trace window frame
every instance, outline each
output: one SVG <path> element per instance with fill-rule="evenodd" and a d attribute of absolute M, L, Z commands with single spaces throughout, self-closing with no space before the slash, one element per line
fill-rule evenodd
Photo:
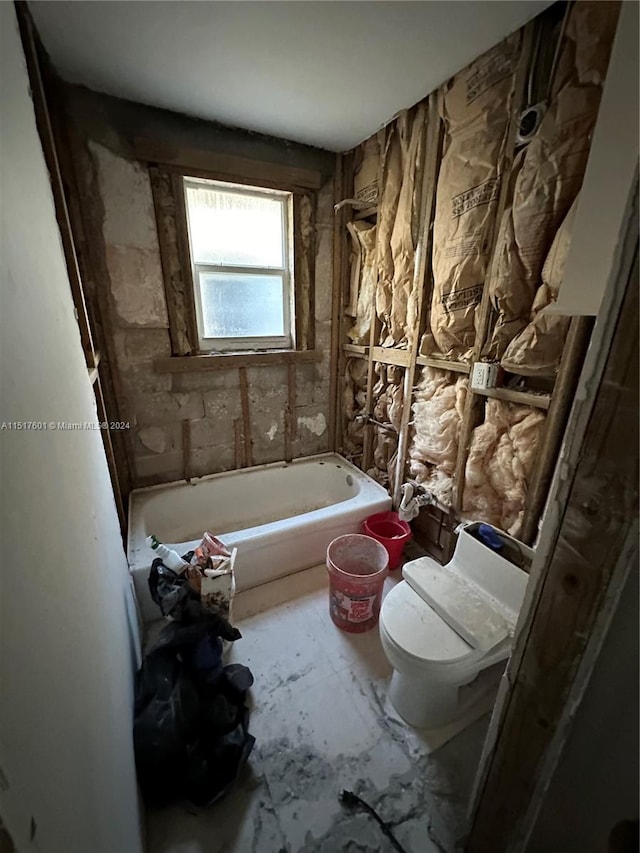
<path fill-rule="evenodd" d="M 296 345 L 295 300 L 293 226 L 293 193 L 285 190 L 279 190 L 242 184 L 221 180 L 182 175 L 182 186 L 187 236 L 191 265 L 191 283 L 195 315 L 198 351 L 209 354 L 235 352 L 251 352 L 282 349 L 295 351 Z M 204 263 L 195 261 L 193 249 L 187 192 L 189 188 L 198 189 L 203 187 L 218 189 L 227 193 L 255 198 L 261 197 L 279 201 L 281 206 L 283 267 L 268 267 Z M 201 274 L 218 273 L 278 276 L 282 281 L 283 327 L 286 334 L 279 336 L 255 336 L 211 337 L 205 335 L 202 305 Z"/>

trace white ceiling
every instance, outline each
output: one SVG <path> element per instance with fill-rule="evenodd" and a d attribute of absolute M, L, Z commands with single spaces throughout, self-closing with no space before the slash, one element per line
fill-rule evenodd
<path fill-rule="evenodd" d="M 370 135 L 402 109 L 415 103 L 485 50 L 549 5 L 549 0 L 431 0 L 427 2 L 371 2 L 364 0 L 313 2 L 249 2 L 195 2 L 191 0 L 111 2 L 40 0 L 29 4 L 42 39 L 57 69 L 65 79 L 120 97 L 338 151 L 347 150 Z"/>

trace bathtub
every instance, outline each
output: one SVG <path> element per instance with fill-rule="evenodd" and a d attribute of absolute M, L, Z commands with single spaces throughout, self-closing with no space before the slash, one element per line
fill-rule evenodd
<path fill-rule="evenodd" d="M 143 619 L 147 621 L 159 618 L 160 612 L 148 593 L 147 579 L 154 553 L 144 540 L 150 534 L 182 554 L 196 547 L 204 531 L 209 531 L 229 546 L 239 548 L 235 564 L 236 591 L 243 591 L 324 562 L 327 544 L 342 533 L 358 532 L 366 516 L 390 509 L 391 500 L 385 489 L 338 454 L 327 453 L 286 463 L 280 462 L 169 484 L 132 491 L 129 505 L 128 558 Z"/>

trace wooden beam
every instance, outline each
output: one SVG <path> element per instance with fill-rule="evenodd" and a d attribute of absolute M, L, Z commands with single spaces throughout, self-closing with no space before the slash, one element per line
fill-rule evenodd
<path fill-rule="evenodd" d="M 294 193 L 292 203 L 293 227 L 293 254 L 295 301 L 295 345 L 297 350 L 313 350 L 315 345 L 315 256 L 316 252 L 315 239 L 315 215 L 317 198 L 308 193 Z"/>
<path fill-rule="evenodd" d="M 418 228 L 418 239 L 414 261 L 413 291 L 418 293 L 417 310 L 418 323 L 411 340 L 410 348 L 406 353 L 407 358 L 403 394 L 403 403 L 398 445 L 395 477 L 392 491 L 394 506 L 398 507 L 401 497 L 401 491 L 409 448 L 409 432 L 416 368 L 416 362 L 423 327 L 425 323 L 427 299 L 425 293 L 430 295 L 432 284 L 432 268 L 431 259 L 433 239 L 433 221 L 437 183 L 444 131 L 438 108 L 438 93 L 432 93 L 429 97 L 427 111 L 427 123 L 421 199 Z"/>
<path fill-rule="evenodd" d="M 182 421 L 182 438 L 183 460 L 183 473 L 185 481 L 190 482 L 192 476 L 191 455 L 192 444 L 191 439 L 191 422 L 188 418 Z"/>
<path fill-rule="evenodd" d="M 364 412 L 368 417 L 372 418 L 375 402 L 373 398 L 373 384 L 374 366 L 373 351 L 378 342 L 381 326 L 377 313 L 376 306 L 379 273 L 378 258 L 379 239 L 376 239 L 376 245 L 374 262 L 375 278 L 375 284 L 372 290 L 370 313 L 371 318 L 368 351 L 368 363 L 366 397 Z M 387 139 L 390 130 L 390 125 L 379 132 L 380 146 L 380 156 L 378 176 L 378 203 L 380 207 L 384 193 L 385 155 Z M 363 436 L 362 470 L 367 471 L 371 466 L 373 454 L 374 426 L 368 421 L 364 425 Z"/>
<path fill-rule="evenodd" d="M 74 242 L 72 229 L 54 133 L 42 76 L 37 47 L 37 35 L 26 3 L 15 3 L 15 9 L 23 47 L 33 99 L 36 122 L 45 160 L 50 176 L 55 211 L 68 273 L 86 364 L 88 368 L 97 367 L 95 359 L 95 348 L 86 305 L 79 265 Z"/>
<path fill-rule="evenodd" d="M 543 510 L 568 418 L 571 405 L 589 341 L 593 324 L 593 318 L 585 317 L 572 318 L 546 420 L 542 439 L 536 453 L 537 461 L 528 489 L 523 519 L 522 531 L 520 537 L 525 544 L 533 544 L 537 534 L 538 522 Z"/>
<path fill-rule="evenodd" d="M 251 433 L 251 425 L 249 403 L 247 372 L 246 367 L 239 367 L 239 378 L 241 397 L 242 421 L 242 428 L 244 455 L 244 462 L 243 467 L 253 467 L 253 445 Z"/>
<path fill-rule="evenodd" d="M 638 261 L 637 244 L 634 265 L 612 339 L 605 338 L 596 357 L 605 361 L 601 376 L 591 374 L 588 382 L 598 390 L 587 392 L 586 406 L 591 406 L 583 440 L 571 455 L 567 500 L 554 505 L 562 512 L 557 538 L 537 578 L 531 607 L 518 634 L 508 676 L 508 689 L 493 751 L 489 756 L 466 850 L 471 853 L 499 850 L 520 851 L 526 846 L 530 815 L 539 807 L 540 799 L 578 705 L 628 571 L 637 569 L 638 547 L 638 299 Z M 579 417 L 572 419 L 579 431 Z"/>
<path fill-rule="evenodd" d="M 372 354 L 374 362 L 403 367 L 408 367 L 411 361 L 411 351 L 390 347 L 374 346 Z"/>
<path fill-rule="evenodd" d="M 162 373 L 187 373 L 201 371 L 225 370 L 236 367 L 271 366 L 292 363 L 296 364 L 301 363 L 318 362 L 322 360 L 323 352 L 319 350 L 307 351 L 285 350 L 272 350 L 261 352 L 223 353 L 207 354 L 179 357 L 156 357 L 153 362 L 155 371 Z"/>
<path fill-rule="evenodd" d="M 495 252 L 500 223 L 507 203 L 511 172 L 515 155 L 516 134 L 520 123 L 520 114 L 525 98 L 525 90 L 530 67 L 534 41 L 535 21 L 530 21 L 523 29 L 519 63 L 515 73 L 511 113 L 507 129 L 502 159 L 497 168 L 500 176 L 500 189 L 492 231 L 489 242 L 490 246 L 489 260 L 480 305 L 477 312 L 476 335 L 471 362 L 472 364 L 479 359 L 490 329 L 492 307 L 490 297 L 490 285 L 497 261 Z M 473 430 L 478 425 L 484 405 L 484 398 L 469 388 L 466 398 L 460 430 L 458 452 L 454 477 L 454 509 L 459 516 L 462 509 L 466 465 Z"/>
<path fill-rule="evenodd" d="M 182 173 L 196 176 L 200 174 L 204 176 L 215 175 L 224 180 L 283 189 L 305 188 L 316 190 L 322 186 L 322 173 L 295 166 L 256 160 L 212 150 L 183 147 L 179 148 L 155 139 L 136 137 L 134 141 L 134 151 L 137 158 L 148 163 L 155 163 L 175 167 Z"/>
<path fill-rule="evenodd" d="M 171 174 L 157 167 L 150 167 L 148 171 L 151 186 L 164 286 L 165 298 L 169 322 L 172 355 L 189 355 L 195 351 L 191 328 L 186 315 L 185 291 L 193 287 L 190 268 L 185 269 L 178 238 L 178 227 L 174 189 L 175 185 Z"/>
<path fill-rule="evenodd" d="M 516 389 L 497 387 L 498 388 L 477 389 L 473 389 L 473 393 L 483 396 L 529 406 L 546 410 L 551 406 L 551 394 L 539 393 L 527 391 L 520 391 Z"/>
<path fill-rule="evenodd" d="M 342 344 L 342 351 L 351 356 L 358 356 L 366 358 L 368 357 L 369 350 L 368 346 L 357 345 L 351 344 Z"/>
<path fill-rule="evenodd" d="M 197 353 L 199 348 L 199 337 L 196 319 L 195 301 L 192 274 L 193 268 L 190 249 L 184 185 L 182 176 L 173 174 L 170 179 L 173 193 L 177 246 L 180 265 L 182 271 L 183 289 L 182 296 L 183 302 L 184 320 L 191 349 L 191 353 Z"/>
<path fill-rule="evenodd" d="M 417 364 L 423 366 L 430 366 L 435 368 L 467 374 L 470 374 L 471 369 L 470 365 L 464 362 L 454 361 L 449 361 L 443 358 L 438 358 L 431 356 L 417 356 L 416 361 Z"/>
<path fill-rule="evenodd" d="M 234 436 L 234 469 L 236 470 L 245 467 L 244 441 L 242 431 L 242 418 L 237 418 L 233 420 Z"/>
<path fill-rule="evenodd" d="M 341 397 L 338 391 L 338 375 L 340 356 L 341 314 L 342 281 L 343 271 L 342 245 L 346 220 L 344 211 L 341 209 L 334 214 L 333 227 L 332 295 L 331 308 L 330 376 L 329 381 L 329 449 L 333 451 L 337 450 L 337 438 L 340 434 L 338 422 L 340 408 L 339 401 Z M 344 182 L 343 176 L 344 166 L 344 156 L 336 153 L 336 159 L 333 183 L 333 194 L 334 204 L 338 203 L 342 197 Z"/>
<path fill-rule="evenodd" d="M 286 462 L 290 462 L 293 457 L 293 442 L 295 441 L 296 433 L 295 408 L 296 408 L 296 369 L 294 364 L 289 363 L 287 371 L 288 379 L 288 385 L 287 402 L 284 417 L 284 456 Z"/>

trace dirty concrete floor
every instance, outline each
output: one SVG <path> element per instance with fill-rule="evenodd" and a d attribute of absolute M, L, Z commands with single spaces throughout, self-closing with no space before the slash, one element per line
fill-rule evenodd
<path fill-rule="evenodd" d="M 337 800 L 342 789 L 352 790 L 377 809 L 408 853 L 453 853 L 464 831 L 466 809 L 487 726 L 487 713 L 460 732 L 460 725 L 435 733 L 420 732 L 404 724 L 385 700 L 391 672 L 375 629 L 363 635 L 347 634 L 335 627 L 329 617 L 325 569 L 318 567 L 236 596 L 233 619 L 244 635 L 230 651 L 229 661 L 244 663 L 253 671 L 251 731 L 257 743 L 231 795 L 205 810 L 184 804 L 147 812 L 148 853 L 386 853 L 395 850 L 371 816 L 346 810 Z M 387 579 L 387 591 L 400 577 Z"/>

